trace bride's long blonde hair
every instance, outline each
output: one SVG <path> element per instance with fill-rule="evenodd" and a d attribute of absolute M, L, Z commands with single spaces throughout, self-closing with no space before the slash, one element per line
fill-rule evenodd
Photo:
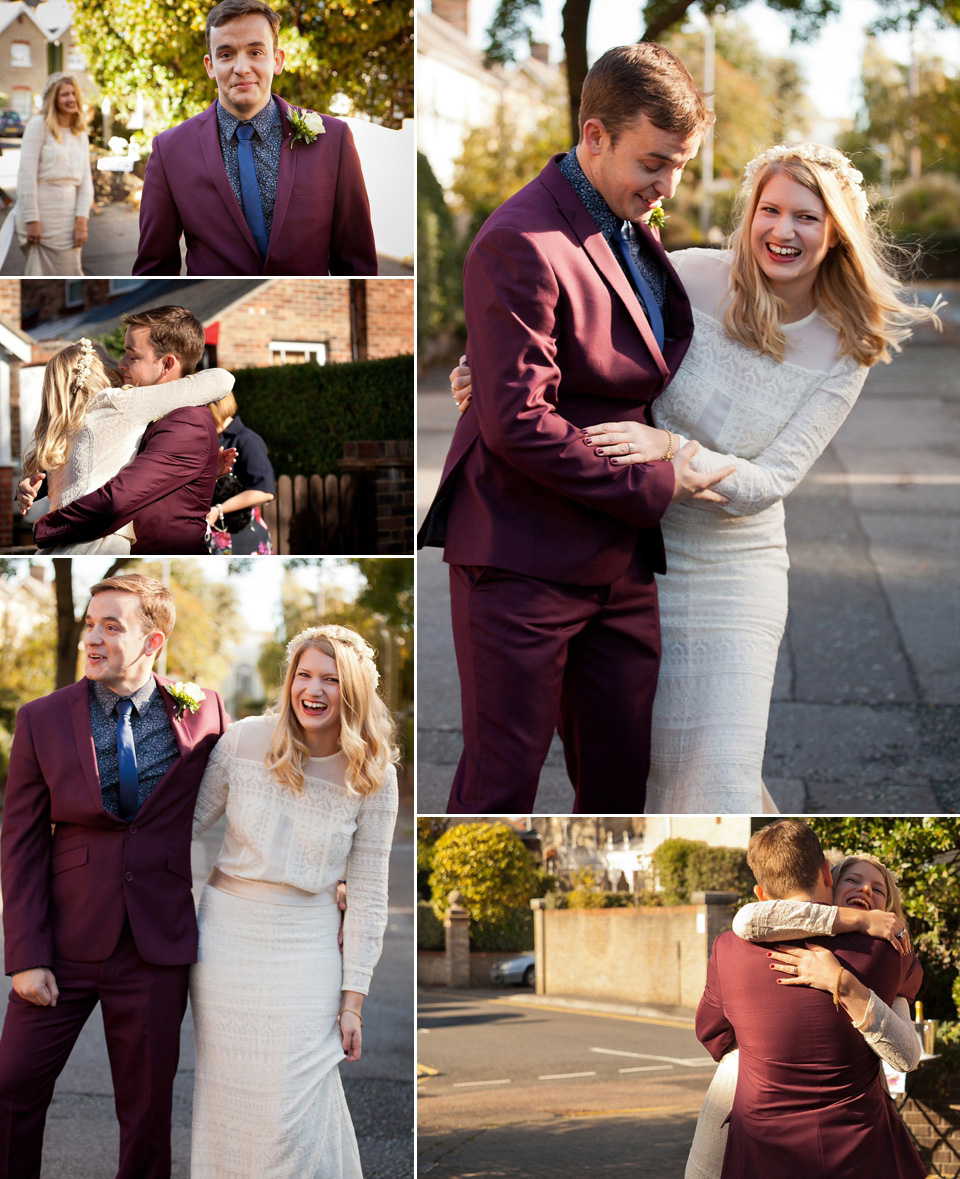
<path fill-rule="evenodd" d="M 277 716 L 270 747 L 265 757 L 265 765 L 279 783 L 298 793 L 303 787 L 305 766 L 310 756 L 301 726 L 292 708 L 292 687 L 300 658 L 307 649 L 314 648 L 335 659 L 339 681 L 341 722 L 340 747 L 346 759 L 346 782 L 349 793 L 366 796 L 382 788 L 388 766 L 399 761 L 399 752 L 394 743 L 396 727 L 393 717 L 377 691 L 379 677 L 373 650 L 354 629 L 338 625 L 325 625 L 306 629 L 295 636 L 288 645 L 284 679 L 278 700 L 267 715 Z"/>
<path fill-rule="evenodd" d="M 115 362 L 101 345 L 85 339 L 59 350 L 48 362 L 44 372 L 41 399 L 41 410 L 32 441 L 23 458 L 23 474 L 27 476 L 54 470 L 64 465 L 71 438 L 82 425 L 90 400 L 94 394 L 106 388 L 122 386 L 123 379 Z"/>
<path fill-rule="evenodd" d="M 819 267 L 812 290 L 818 311 L 839 333 L 841 355 L 850 355 L 863 366 L 889 361 L 918 322 L 940 323 L 935 309 L 906 301 L 896 265 L 898 251 L 883 240 L 870 216 L 860 174 L 842 152 L 822 145 L 809 143 L 771 148 L 746 165 L 746 181 L 737 202 L 742 215 L 727 244 L 734 251 L 731 269 L 731 298 L 724 317 L 725 332 L 749 348 L 781 362 L 785 357 L 786 339 L 782 327 L 787 311 L 786 305 L 771 289 L 751 248 L 750 228 L 765 186 L 774 175 L 785 175 L 818 196 L 824 204 L 837 240 Z"/>

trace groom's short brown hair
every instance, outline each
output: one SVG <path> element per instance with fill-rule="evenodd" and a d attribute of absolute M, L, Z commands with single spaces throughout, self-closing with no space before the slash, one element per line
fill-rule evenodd
<path fill-rule="evenodd" d="M 715 118 L 685 65 L 670 51 L 653 41 L 612 48 L 598 59 L 588 72 L 582 86 L 579 114 L 581 136 L 586 121 L 591 118 L 599 120 L 615 145 L 619 137 L 643 112 L 658 129 L 685 137 L 704 134 Z"/>
<path fill-rule="evenodd" d="M 158 629 L 168 639 L 175 623 L 176 615 L 173 595 L 158 579 L 139 574 L 122 574 L 104 579 L 93 586 L 90 592 L 92 597 L 101 592 L 110 591 L 128 592 L 138 596 L 141 621 L 147 634 Z"/>
<path fill-rule="evenodd" d="M 202 324 L 193 313 L 182 307 L 170 305 L 124 315 L 121 320 L 126 327 L 147 327 L 150 331 L 149 340 L 157 358 L 170 353 L 179 361 L 184 375 L 189 375 L 195 371 L 203 356 L 205 345 L 205 332 Z"/>
<path fill-rule="evenodd" d="M 825 858 L 819 839 L 811 828 L 801 821 L 785 819 L 764 826 L 754 833 L 749 842 L 747 852 L 747 862 L 761 888 L 773 899 L 781 899 L 811 888 L 819 875 Z"/>
<path fill-rule="evenodd" d="M 206 21 L 205 36 L 207 52 L 211 52 L 211 32 L 213 28 L 222 26 L 229 21 L 248 15 L 261 15 L 265 17 L 271 26 L 275 53 L 278 46 L 278 33 L 282 18 L 263 0 L 222 0 L 209 13 Z"/>

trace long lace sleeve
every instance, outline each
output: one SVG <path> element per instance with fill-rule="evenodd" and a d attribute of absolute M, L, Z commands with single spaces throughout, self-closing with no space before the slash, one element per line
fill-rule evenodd
<path fill-rule="evenodd" d="M 733 919 L 733 932 L 744 940 L 763 942 L 779 940 L 796 940 L 811 936 L 830 936 L 839 910 L 835 907 L 812 902 L 792 900 L 773 900 L 747 904 L 740 909 Z"/>
<path fill-rule="evenodd" d="M 129 423 L 144 428 L 154 420 L 178 409 L 206 405 L 219 400 L 233 389 L 234 376 L 225 369 L 215 368 L 202 371 L 165 383 L 137 388 L 130 386 L 104 392 L 111 404 Z"/>
<path fill-rule="evenodd" d="M 21 141 L 19 166 L 17 180 L 17 200 L 22 225 L 39 220 L 38 192 L 40 157 L 46 132 L 42 116 L 34 116 L 28 120 Z"/>
<path fill-rule="evenodd" d="M 910 1017 L 908 1001 L 902 996 L 897 996 L 891 1008 L 871 990 L 867 1008 L 861 1021 L 854 1024 L 864 1037 L 865 1041 L 882 1060 L 898 1071 L 907 1072 L 917 1067 L 922 1052 L 922 1048 L 913 1022 Z"/>
<path fill-rule="evenodd" d="M 753 458 L 744 458 L 714 450 L 702 445 L 692 461 L 693 467 L 703 473 L 733 464 L 736 468 L 735 472 L 713 488 L 730 500 L 726 505 L 693 505 L 723 511 L 731 515 L 742 516 L 756 514 L 787 496 L 801 481 L 826 448 L 852 409 L 869 371 L 845 356 L 834 368 L 788 420 L 774 440 Z M 681 444 L 689 439 L 681 437 Z"/>
<path fill-rule="evenodd" d="M 343 963 L 343 989 L 367 994 L 373 970 L 379 958 L 388 914 L 387 901 L 389 860 L 398 803 L 396 768 L 390 766 L 383 786 L 380 791 L 365 798 L 360 808 L 347 865 L 347 908 L 344 918 Z"/>
<path fill-rule="evenodd" d="M 82 165 L 77 193 L 75 217 L 88 218 L 94 196 L 90 157 L 89 138 L 85 132 L 80 135 L 82 146 Z"/>
<path fill-rule="evenodd" d="M 200 836 L 224 814 L 229 790 L 229 781 L 232 761 L 236 753 L 241 725 L 231 725 L 216 744 L 208 761 L 200 786 L 193 818 L 193 838 Z"/>

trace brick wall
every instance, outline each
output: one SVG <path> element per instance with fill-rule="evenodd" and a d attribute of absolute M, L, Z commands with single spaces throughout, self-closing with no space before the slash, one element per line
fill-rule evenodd
<path fill-rule="evenodd" d="M 907 1094 L 897 1102 L 901 1115 L 919 1150 L 928 1175 L 951 1179 L 960 1176 L 960 1068 L 936 1061 L 921 1064 L 919 1070 L 907 1075 Z"/>
<path fill-rule="evenodd" d="M 2 278 L 0 282 L 0 318 L 7 322 L 11 327 L 19 327 L 21 319 L 21 282 L 19 278 Z"/>
<path fill-rule="evenodd" d="M 39 322 L 107 303 L 110 298 L 110 279 L 85 279 L 82 286 L 83 302 L 67 306 L 67 282 L 62 278 L 36 278 L 21 281 L 21 320 L 27 331 Z"/>
<path fill-rule="evenodd" d="M 328 343 L 328 362 L 352 361 L 352 343 L 349 282 L 318 279 L 284 279 L 265 285 L 220 317 L 220 333 L 217 355 L 218 364 L 228 369 L 270 365 L 270 340 Z"/>
<path fill-rule="evenodd" d="M 9 548 L 13 543 L 13 502 L 14 472 L 12 467 L 0 466 L 0 550 Z"/>
<path fill-rule="evenodd" d="M 371 359 L 376 359 L 414 353 L 414 282 L 409 279 L 372 279 L 366 281 L 366 318 L 367 356 Z"/>
<path fill-rule="evenodd" d="M 413 552 L 414 492 L 413 447 L 412 441 L 360 441 L 344 443 L 344 458 L 338 465 L 342 471 L 357 474 L 372 484 L 371 506 L 375 519 L 372 530 L 373 551 L 380 555 L 409 554 Z"/>

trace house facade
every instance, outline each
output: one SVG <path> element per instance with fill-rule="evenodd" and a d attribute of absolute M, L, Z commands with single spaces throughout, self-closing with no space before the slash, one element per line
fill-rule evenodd
<path fill-rule="evenodd" d="M 38 111 L 46 78 L 53 72 L 66 71 L 76 75 L 86 106 L 94 101 L 99 91 L 87 70 L 84 52 L 75 39 L 72 27 L 72 12 L 64 0 L 55 0 L 32 7 L 17 0 L 0 0 L 0 95 L 4 96 L 4 109 L 13 109 L 25 120 Z"/>

